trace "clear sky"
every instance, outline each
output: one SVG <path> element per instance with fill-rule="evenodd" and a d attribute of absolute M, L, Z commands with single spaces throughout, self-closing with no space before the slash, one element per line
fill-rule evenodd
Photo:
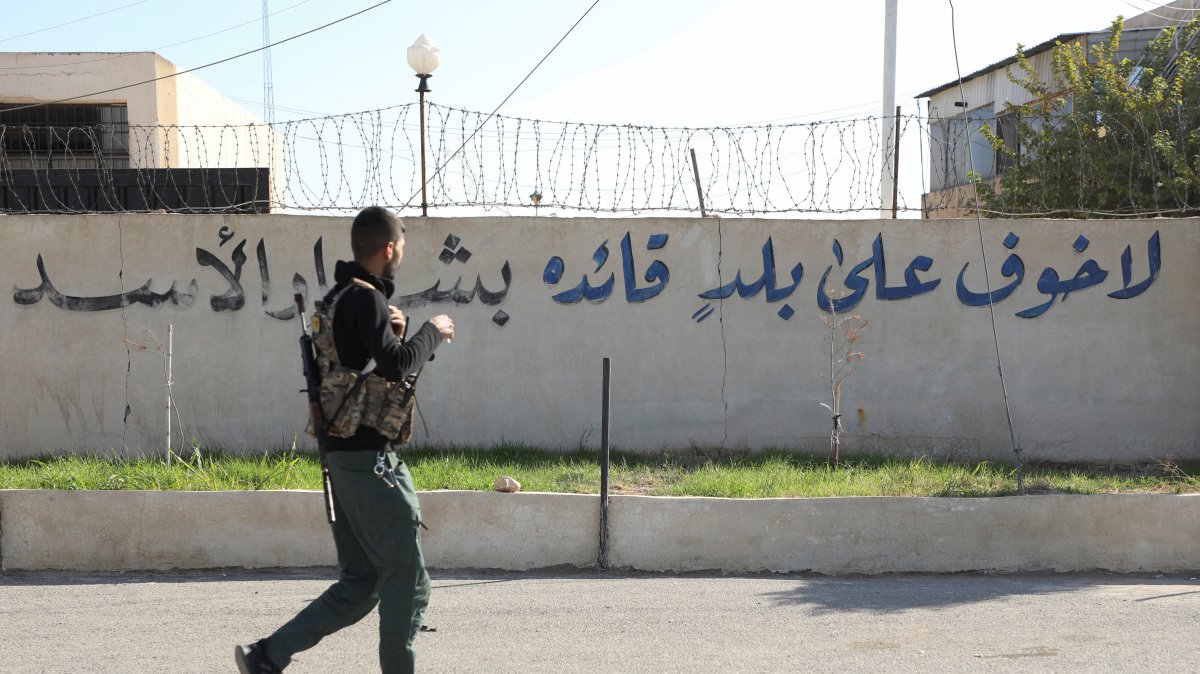
<path fill-rule="evenodd" d="M 555 120 L 701 126 L 766 121 L 812 121 L 836 117 L 879 115 L 881 106 L 884 0 L 803 1 L 797 0 L 601 0 L 590 15 L 504 109 L 503 113 Z M 593 0 L 443 0 L 437 3 L 395 0 L 353 19 L 275 48 L 272 53 L 276 119 L 379 108 L 413 100 L 415 79 L 405 60 L 405 48 L 424 31 L 443 49 L 443 63 L 433 78 L 431 100 L 447 105 L 490 112 L 589 6 Z M 10 3 L 0 30 L 0 51 L 158 51 L 184 69 L 262 46 L 261 2 L 246 0 L 180 2 L 173 0 L 53 0 L 43 3 Z M 1011 55 L 1018 41 L 1030 46 L 1062 33 L 1103 28 L 1119 13 L 1129 17 L 1158 5 L 1147 0 L 957 0 L 956 5 L 960 59 L 964 74 Z M 897 102 L 915 112 L 913 95 L 955 78 L 949 0 L 899 0 Z M 373 0 L 270 0 L 270 35 L 274 41 L 297 34 L 374 4 Z M 263 60 L 259 53 L 195 73 L 198 77 L 257 113 L 261 113 Z M 246 25 L 209 37 L 193 39 L 240 24 Z"/>

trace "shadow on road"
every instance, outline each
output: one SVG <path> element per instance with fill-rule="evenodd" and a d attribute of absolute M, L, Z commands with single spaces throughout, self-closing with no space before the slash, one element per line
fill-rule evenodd
<path fill-rule="evenodd" d="M 801 607 L 816 615 L 836 613 L 898 614 L 909 610 L 958 606 L 1023 597 L 1076 592 L 1098 586 L 1136 585 L 1148 588 L 1146 595 L 1134 601 L 1145 602 L 1200 593 L 1200 583 L 1194 574 L 1125 575 L 1096 573 L 1068 574 L 1044 573 L 1022 574 L 927 574 L 837 577 L 808 574 L 724 574 L 717 572 L 659 573 L 622 569 L 600 570 L 593 568 L 557 567 L 520 572 L 467 569 L 431 569 L 430 574 L 437 591 L 534 580 L 615 581 L 650 578 L 731 579 L 740 578 L 777 581 L 772 585 L 789 589 L 762 593 L 765 607 Z M 307 581 L 335 582 L 338 569 L 331 567 L 185 570 L 112 572 L 48 571 L 10 571 L 0 574 L 0 587 L 166 584 L 218 582 Z"/>
<path fill-rule="evenodd" d="M 105 585 L 152 583 L 188 583 L 209 582 L 260 581 L 273 578 L 283 580 L 337 580 L 337 569 L 332 567 L 311 567 L 307 568 L 270 569 L 266 570 L 230 569 L 104 572 L 74 571 L 7 571 L 0 575 L 0 587 L 7 586 Z"/>
<path fill-rule="evenodd" d="M 187 583 L 286 580 L 294 581 L 313 580 L 334 582 L 339 573 L 337 567 L 289 567 L 285 568 L 255 569 L 235 568 L 150 571 L 6 571 L 0 574 L 0 586 L 39 586 L 104 585 L 154 583 Z M 626 575 L 621 572 L 603 572 L 593 568 L 550 567 L 520 572 L 494 570 L 454 569 L 430 569 L 431 578 L 442 588 L 499 583 L 532 578 L 618 578 Z"/>
<path fill-rule="evenodd" d="M 807 579 L 790 590 L 763 594 L 777 607 L 788 606 L 809 607 L 813 614 L 841 612 L 859 612 L 879 614 L 899 613 L 907 610 L 956 606 L 1011 598 L 1074 592 L 1101 585 L 1200 585 L 1193 576 L 1134 576 L 1083 574 L 988 575 L 988 583 L 979 583 L 980 574 L 957 574 L 953 575 L 929 575 Z M 1149 596 L 1136 601 L 1144 601 L 1191 593 L 1185 592 Z"/>

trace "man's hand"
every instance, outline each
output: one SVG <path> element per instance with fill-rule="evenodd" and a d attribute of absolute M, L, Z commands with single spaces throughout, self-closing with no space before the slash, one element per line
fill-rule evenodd
<path fill-rule="evenodd" d="M 450 342 L 454 335 L 454 325 L 452 319 L 447 315 L 442 314 L 434 317 L 428 320 L 438 331 L 446 342 Z"/>
<path fill-rule="evenodd" d="M 399 338 L 403 335 L 407 320 L 402 311 L 396 307 L 389 305 L 389 316 L 390 324 L 394 334 Z"/>

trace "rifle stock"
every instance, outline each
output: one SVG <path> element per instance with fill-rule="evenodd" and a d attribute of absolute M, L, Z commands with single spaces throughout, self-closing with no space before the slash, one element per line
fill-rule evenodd
<path fill-rule="evenodd" d="M 326 422 L 320 400 L 320 381 L 312 339 L 305 315 L 305 307 L 303 295 L 296 293 L 294 297 L 301 323 L 302 334 L 299 340 L 306 386 L 303 392 L 307 394 L 309 404 L 310 424 L 318 446 L 322 476 L 324 502 L 328 522 L 332 523 L 336 521 L 334 510 L 332 486 L 326 455 L 327 436 L 326 431 Z"/>

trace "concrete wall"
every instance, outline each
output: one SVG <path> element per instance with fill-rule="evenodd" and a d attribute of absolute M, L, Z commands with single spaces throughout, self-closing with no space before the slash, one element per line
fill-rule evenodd
<path fill-rule="evenodd" d="M 1134 495 L 1077 496 L 1058 495 L 977 499 L 892 497 L 797 499 L 743 499 L 611 497 L 608 562 L 614 567 L 651 571 L 814 572 L 829 574 L 909 572 L 1015 571 L 1189 571 L 1200 569 L 1200 496 Z M 0 490 L 0 570 L 114 570 L 243 567 L 250 568 L 333 565 L 337 561 L 318 492 L 83 492 Z M 421 493 L 423 518 L 430 528 L 422 534 L 426 560 L 434 568 L 490 568 L 511 570 L 594 565 L 599 553 L 599 497 L 586 495 L 439 491 Z"/>
<path fill-rule="evenodd" d="M 177 71 L 175 64 L 152 52 L 57 52 L 35 53 L 12 52 L 0 54 L 0 65 L 6 69 L 0 79 L 0 101 L 11 103 L 42 103 L 71 98 L 72 104 L 126 104 L 130 128 L 129 144 L 130 168 L 178 167 L 177 150 L 166 143 L 163 132 L 135 129 L 177 124 L 179 104 L 174 77 L 147 85 L 120 89 L 128 85 L 171 75 Z M 84 95 L 111 89 L 117 90 L 93 96 Z"/>
<path fill-rule="evenodd" d="M 178 128 L 163 130 L 168 136 L 168 143 L 177 153 L 175 167 L 240 168 L 269 167 L 271 174 L 271 200 L 273 210 L 284 207 L 283 193 L 284 147 L 282 136 L 262 121 L 193 75 L 184 74 L 174 78 L 179 102 L 176 121 Z"/>
<path fill-rule="evenodd" d="M 0 102 L 25 104 L 56 101 L 153 79 L 166 73 L 163 68 L 175 69 L 171 63 L 151 52 L 0 52 L 0 65 L 5 69 L 0 77 Z M 74 103 L 127 104 L 129 125 L 150 125 L 174 122 L 165 118 L 159 109 L 159 100 L 164 96 L 156 85 L 134 87 L 70 101 Z"/>
<path fill-rule="evenodd" d="M 842 387 L 848 449 L 981 459 L 1012 456 L 987 307 L 965 305 L 956 288 L 983 294 L 985 286 L 975 222 L 495 218 L 411 220 L 395 300 L 418 322 L 443 311 L 455 317 L 458 334 L 423 374 L 417 441 L 488 446 L 501 440 L 572 449 L 599 445 L 601 357 L 613 357 L 613 443 L 631 449 L 704 447 L 825 449 L 828 445 L 829 347 L 817 300 L 822 283 L 843 294 L 867 284 L 854 310 L 872 322 L 858 348 L 867 354 Z M 165 343 L 169 324 L 174 326 L 174 394 L 190 439 L 247 453 L 307 443 L 295 320 L 288 320 L 294 287 L 315 298 L 332 279 L 334 259 L 348 257 L 348 219 L 295 216 L 125 216 L 17 216 L 0 218 L 0 285 L 13 290 L 0 305 L 4 349 L 0 349 L 0 457 L 82 450 L 160 452 L 166 443 L 164 361 L 146 330 Z M 1200 458 L 1198 306 L 1200 231 L 1195 221 L 988 221 L 984 223 L 992 288 L 1018 286 L 994 307 L 1016 437 L 1030 459 L 1116 461 L 1161 457 Z M 1111 297 L 1150 279 L 1149 252 L 1161 252 L 1157 275 L 1132 299 Z M 596 301 L 563 299 L 586 277 Z M 1050 301 L 1049 309 L 1033 319 L 1017 316 Z M 726 285 L 725 300 L 699 297 Z M 774 268 L 761 288 L 765 260 Z"/>

